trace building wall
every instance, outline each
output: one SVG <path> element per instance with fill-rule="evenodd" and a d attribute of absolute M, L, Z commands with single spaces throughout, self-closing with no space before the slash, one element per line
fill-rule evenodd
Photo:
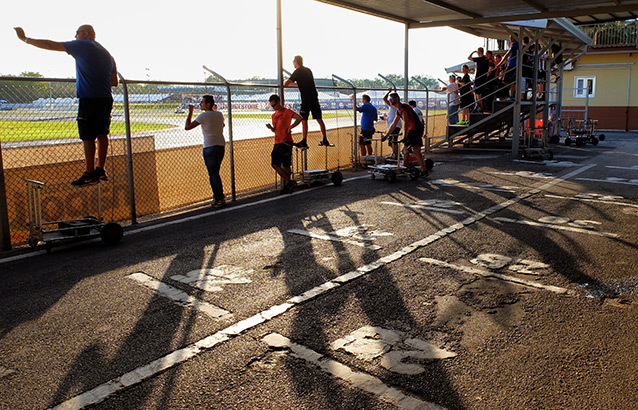
<path fill-rule="evenodd" d="M 582 98 L 574 98 L 573 92 L 575 77 L 595 77 L 595 95 L 589 98 L 588 107 L 588 118 L 597 119 L 599 129 L 638 130 L 638 53 L 625 52 L 602 53 L 604 52 L 588 53 L 581 57 L 575 65 L 573 70 L 564 70 L 562 106 L 567 109 L 584 109 L 586 99 Z M 567 115 L 582 118 L 583 113 L 564 113 L 563 117 Z"/>

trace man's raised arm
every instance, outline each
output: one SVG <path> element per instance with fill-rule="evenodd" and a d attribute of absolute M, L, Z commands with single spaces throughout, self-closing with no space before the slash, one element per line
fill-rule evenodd
<path fill-rule="evenodd" d="M 24 30 L 20 27 L 16 27 L 14 28 L 19 39 L 29 44 L 37 47 L 43 49 L 55 51 L 66 51 L 62 43 L 50 40 L 42 39 L 35 39 L 26 37 Z"/>

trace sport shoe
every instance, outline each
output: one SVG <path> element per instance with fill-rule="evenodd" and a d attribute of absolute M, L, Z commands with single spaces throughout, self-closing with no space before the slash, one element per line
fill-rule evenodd
<path fill-rule="evenodd" d="M 334 147 L 334 145 L 330 143 L 326 137 L 324 137 L 322 141 L 317 145 L 321 146 L 325 146 Z"/>
<path fill-rule="evenodd" d="M 302 139 L 302 140 L 296 143 L 293 143 L 294 146 L 300 148 L 308 148 L 307 140 L 306 139 Z"/>
<path fill-rule="evenodd" d="M 96 171 L 92 172 L 84 172 L 81 177 L 71 182 L 72 187 L 73 186 L 83 186 L 89 184 L 93 184 L 99 182 L 99 178 L 95 172 Z"/>
<path fill-rule="evenodd" d="M 221 199 L 219 200 L 215 200 L 212 205 L 213 207 L 217 208 L 221 208 L 225 206 L 226 204 L 226 203 L 225 199 Z"/>
<path fill-rule="evenodd" d="M 94 173 L 98 176 L 101 181 L 108 181 L 108 177 L 105 172 L 104 168 L 96 167 L 94 171 Z"/>
<path fill-rule="evenodd" d="M 288 194 L 292 193 L 297 184 L 296 180 L 290 180 L 284 187 L 281 192 L 281 194 Z"/>

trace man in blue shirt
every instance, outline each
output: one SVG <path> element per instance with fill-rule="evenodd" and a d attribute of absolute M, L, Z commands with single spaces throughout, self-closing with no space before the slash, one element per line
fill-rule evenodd
<path fill-rule="evenodd" d="M 511 99 L 515 98 L 516 80 L 516 75 L 517 55 L 519 48 L 519 44 L 514 36 L 510 35 L 510 48 L 504 56 L 499 65 L 503 64 L 503 62 L 506 62 L 506 68 L 504 78 L 504 85 L 509 86 L 510 92 L 510 97 Z"/>
<path fill-rule="evenodd" d="M 58 42 L 50 40 L 28 38 L 21 27 L 14 28 L 18 38 L 28 44 L 47 50 L 68 52 L 76 61 L 76 85 L 79 104 L 77 120 L 80 138 L 83 142 L 86 169 L 81 177 L 71 183 L 75 186 L 79 186 L 108 180 L 104 169 L 108 148 L 108 135 L 110 131 L 111 114 L 113 103 L 111 87 L 118 85 L 117 70 L 114 59 L 104 47 L 95 41 L 95 31 L 91 25 L 83 25 L 78 28 L 75 36 L 76 40 L 65 42 Z M 96 139 L 98 159 L 95 164 L 96 144 Z"/>
<path fill-rule="evenodd" d="M 358 107 L 355 105 L 356 110 L 362 113 L 361 124 L 361 135 L 359 139 L 359 145 L 361 153 L 361 156 L 368 155 L 372 155 L 372 142 L 371 140 L 375 132 L 374 121 L 377 121 L 378 113 L 376 107 L 370 103 L 371 99 L 368 95 L 364 94 L 361 99 L 362 105 Z"/>

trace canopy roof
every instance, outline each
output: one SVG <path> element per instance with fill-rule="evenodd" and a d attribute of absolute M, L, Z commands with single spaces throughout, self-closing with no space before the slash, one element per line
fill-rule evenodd
<path fill-rule="evenodd" d="M 319 1 L 341 7 L 408 24 L 409 28 L 444 26 L 456 27 L 479 24 L 538 19 L 559 18 L 568 18 L 572 24 L 587 24 L 636 18 L 638 10 L 638 0 L 613 0 L 609 1 L 591 0 L 424 0 L 389 1 L 385 0 L 317 0 Z"/>

